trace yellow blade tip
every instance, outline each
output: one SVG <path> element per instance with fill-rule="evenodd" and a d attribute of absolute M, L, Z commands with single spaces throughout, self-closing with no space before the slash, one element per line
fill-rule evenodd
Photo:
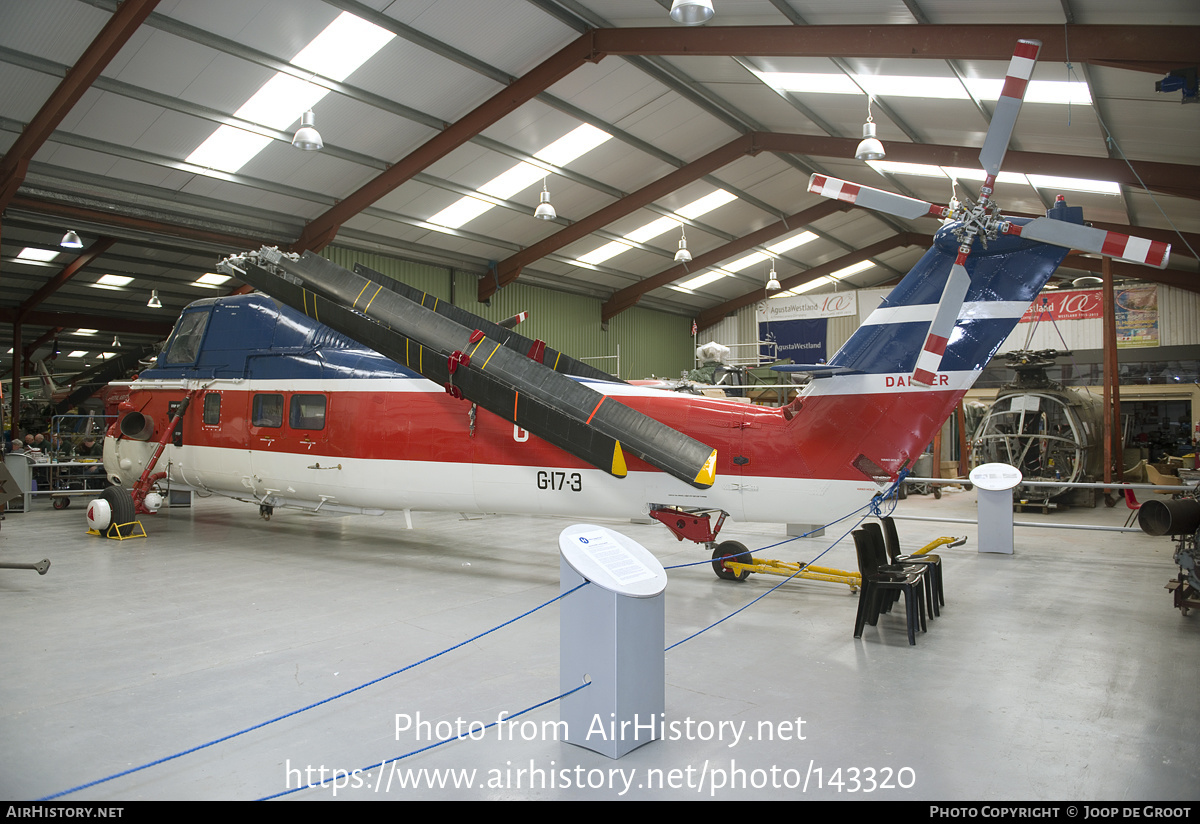
<path fill-rule="evenodd" d="M 612 462 L 611 474 L 620 478 L 626 477 L 627 473 L 627 469 L 622 448 L 619 441 L 615 441 Z"/>
<path fill-rule="evenodd" d="M 711 487 L 715 481 L 715 464 L 717 455 L 717 451 L 713 449 L 700 471 L 695 478 L 695 483 L 704 487 Z"/>

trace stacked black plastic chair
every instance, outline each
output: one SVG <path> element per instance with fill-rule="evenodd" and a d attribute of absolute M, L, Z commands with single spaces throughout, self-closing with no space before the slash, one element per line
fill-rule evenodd
<path fill-rule="evenodd" d="M 894 602 L 894 594 L 904 594 L 908 638 L 911 646 L 916 644 L 915 634 L 918 621 L 922 631 L 927 631 L 924 594 L 925 585 L 922 574 L 916 572 L 891 570 L 886 563 L 886 553 L 881 540 L 877 540 L 871 533 L 861 529 L 852 533 L 855 543 L 862 580 L 854 637 L 861 638 L 864 624 L 877 625 L 879 614 Z"/>
<path fill-rule="evenodd" d="M 940 556 L 932 553 L 921 555 L 905 555 L 901 554 L 897 529 L 894 520 L 888 515 L 880 518 L 882 525 L 882 532 L 887 555 L 891 564 L 921 564 L 928 568 L 930 587 L 927 591 L 927 598 L 932 606 L 933 615 L 940 615 L 939 607 L 945 605 L 942 561 Z M 863 526 L 873 526 L 871 523 Z"/>

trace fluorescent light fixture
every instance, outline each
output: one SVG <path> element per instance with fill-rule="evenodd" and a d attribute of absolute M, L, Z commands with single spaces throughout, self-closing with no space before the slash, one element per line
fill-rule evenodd
<path fill-rule="evenodd" d="M 206 273 L 190 284 L 190 285 L 209 288 L 216 288 L 222 285 L 232 278 L 231 276 L 214 273 Z"/>
<path fill-rule="evenodd" d="M 694 219 L 738 198 L 723 189 L 718 189 L 711 193 L 676 210 L 675 214 L 688 219 Z M 623 237 L 637 243 L 644 243 L 680 225 L 681 221 L 670 217 L 662 217 L 624 235 Z M 633 246 L 617 241 L 608 243 L 577 259 L 581 262 L 596 265 L 615 256 Z"/>
<path fill-rule="evenodd" d="M 122 276 L 110 274 L 104 274 L 93 285 L 105 287 L 109 288 L 122 287 L 126 286 L 135 279 L 130 276 Z"/>
<path fill-rule="evenodd" d="M 88 352 L 83 350 L 76 350 L 68 353 L 66 357 L 71 358 L 84 358 L 88 356 Z"/>
<path fill-rule="evenodd" d="M 53 250 L 41 249 L 30 247 L 24 247 L 17 256 L 17 260 L 26 260 L 44 262 L 48 262 L 52 261 L 59 256 L 60 252 Z"/>
<path fill-rule="evenodd" d="M 89 336 L 97 334 L 98 329 L 84 328 L 80 328 L 75 330 L 74 334 L 84 336 Z"/>
<path fill-rule="evenodd" d="M 293 66 L 341 82 L 396 36 L 345 11 L 290 61 Z M 286 129 L 328 94 L 329 90 L 312 82 L 283 73 L 277 73 L 234 114 L 241 119 L 280 130 Z M 272 138 L 223 124 L 187 158 L 187 162 L 227 172 L 237 172 L 271 142 Z"/>
<path fill-rule="evenodd" d="M 536 158 L 554 166 L 563 167 L 610 139 L 611 135 L 588 124 L 583 124 L 534 154 Z M 477 188 L 478 192 L 500 199 L 509 199 L 545 177 L 548 173 L 545 169 L 526 162 L 522 162 Z M 429 219 L 430 222 L 451 228 L 458 228 L 494 207 L 491 203 L 469 196 L 465 196 Z"/>

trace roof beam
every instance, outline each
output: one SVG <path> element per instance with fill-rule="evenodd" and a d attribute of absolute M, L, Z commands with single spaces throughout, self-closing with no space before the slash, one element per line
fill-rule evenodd
<path fill-rule="evenodd" d="M 386 171 L 369 182 L 309 223 L 292 247 L 293 252 L 319 251 L 332 241 L 343 222 L 356 215 L 447 154 L 470 140 L 481 132 L 587 62 L 597 60 L 598 56 L 592 44 L 593 33 L 589 32 L 576 39 L 547 60 L 429 140 Z"/>
<path fill-rule="evenodd" d="M 781 280 L 781 290 L 791 289 L 844 268 L 858 263 L 895 248 L 918 245 L 927 247 L 933 243 L 932 236 L 918 233 L 904 232 L 884 239 L 864 248 Z M 698 330 L 708 328 L 743 307 L 768 298 L 765 288 L 759 288 L 738 297 L 702 311 L 696 319 Z"/>
<path fill-rule="evenodd" d="M 127 334 L 143 334 L 164 338 L 169 335 L 174 325 L 174 315 L 170 321 L 149 321 L 73 312 L 40 312 L 34 311 L 24 317 L 21 324 L 29 326 L 73 328 L 94 328 L 100 331 Z M 17 309 L 13 308 L 0 309 L 0 323 L 12 324 L 15 322 Z"/>
<path fill-rule="evenodd" d="M 103 28 L 63 79 L 0 162 L 0 210 L 8 204 L 25 178 L 29 162 L 72 108 L 155 7 L 159 0 L 124 0 Z"/>
<path fill-rule="evenodd" d="M 679 264 L 616 292 L 601 308 L 601 320 L 605 322 L 637 304 L 645 294 L 669 284 L 680 278 L 721 262 L 789 232 L 805 226 L 831 214 L 851 208 L 851 204 L 832 200 L 828 200 L 815 206 L 782 219 L 752 233 L 696 257 L 688 264 Z"/>
<path fill-rule="evenodd" d="M 1200 41 L 1200 26 L 1169 26 L 982 24 L 970 25 L 884 25 L 659 27 L 600 29 L 595 32 L 596 51 L 605 55 L 702 56 L 776 56 L 904 58 L 956 60 L 1010 60 L 1014 43 L 1021 38 L 1042 40 L 1041 61 L 1060 62 L 1071 61 L 1162 73 L 1195 62 L 1195 44 Z"/>

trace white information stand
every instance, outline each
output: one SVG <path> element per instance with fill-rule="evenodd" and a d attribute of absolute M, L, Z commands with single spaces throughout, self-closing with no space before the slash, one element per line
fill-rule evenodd
<path fill-rule="evenodd" d="M 1021 483 L 1023 477 L 1020 471 L 1014 467 L 1004 463 L 989 463 L 978 466 L 970 472 L 969 478 L 977 491 L 979 551 L 1012 555 L 1014 551 L 1014 537 L 1012 489 Z"/>
<path fill-rule="evenodd" d="M 560 689 L 565 692 L 590 681 L 590 686 L 561 700 L 561 718 L 566 724 L 566 741 L 615 759 L 658 737 L 665 709 L 665 572 L 656 558 L 636 542 L 615 531 L 595 525 L 576 524 L 560 533 L 560 591 L 567 592 L 585 581 L 592 582 L 563 600 L 560 607 Z"/>

